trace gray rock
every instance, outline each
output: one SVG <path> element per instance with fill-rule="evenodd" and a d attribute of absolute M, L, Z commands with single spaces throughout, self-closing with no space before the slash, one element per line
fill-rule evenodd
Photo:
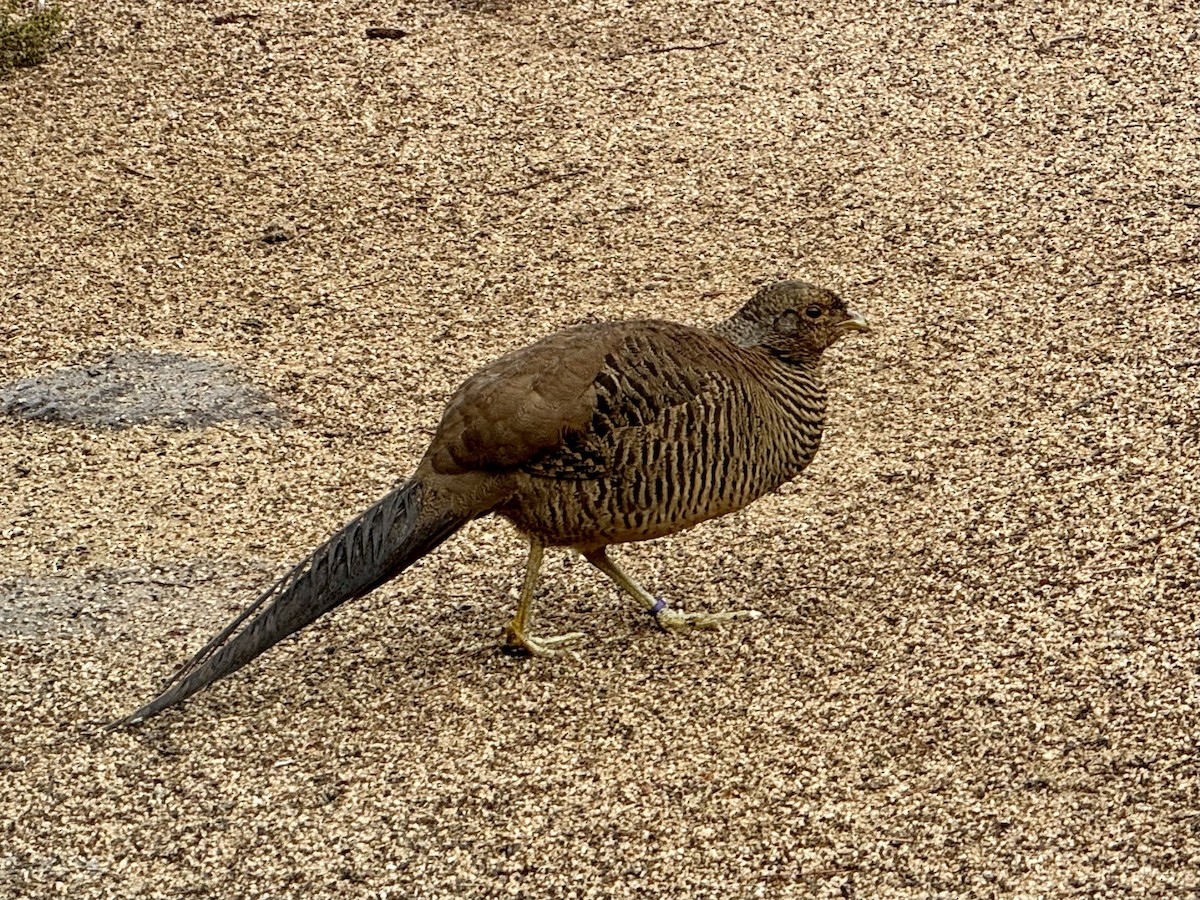
<path fill-rule="evenodd" d="M 32 636 L 55 637 L 108 633 L 117 637 L 131 633 L 183 634 L 196 630 L 195 640 L 206 640 L 213 627 L 221 625 L 247 596 L 254 596 L 278 571 L 278 566 L 242 564 L 235 567 L 227 562 L 200 558 L 188 561 L 172 561 L 119 569 L 101 567 L 39 575 L 0 575 L 0 640 Z"/>
<path fill-rule="evenodd" d="M 214 360 L 189 357 L 181 354 L 135 351 L 116 355 L 99 364 L 61 369 L 41 376 L 19 380 L 0 387 L 0 412 L 22 418 L 120 428 L 150 423 L 177 428 L 195 428 L 232 420 L 255 422 L 271 427 L 281 424 L 285 415 L 265 392 L 245 384 L 227 364 Z"/>

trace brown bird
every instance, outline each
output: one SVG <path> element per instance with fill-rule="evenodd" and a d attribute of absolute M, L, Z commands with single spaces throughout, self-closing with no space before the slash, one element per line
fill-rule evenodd
<path fill-rule="evenodd" d="M 263 594 L 174 674 L 159 696 L 112 726 L 139 721 L 158 713 L 224 677 L 343 602 L 364 596 L 427 554 L 471 520 L 494 512 L 510 520 L 531 542 L 519 607 L 505 632 L 508 649 L 546 656 L 582 634 L 537 637 L 530 634 L 530 608 L 545 546 L 570 546 L 642 604 L 662 627 L 710 627 L 757 612 L 685 613 L 670 609 L 623 572 L 606 553 L 610 545 L 661 537 L 741 508 L 799 474 L 816 455 L 827 405 L 819 369 L 822 352 L 848 331 L 866 329 L 866 322 L 832 292 L 800 281 L 785 281 L 761 288 L 735 315 L 707 330 L 653 319 L 576 326 L 501 357 L 467 380 L 450 399 L 435 436 L 413 475 L 338 532 Z"/>

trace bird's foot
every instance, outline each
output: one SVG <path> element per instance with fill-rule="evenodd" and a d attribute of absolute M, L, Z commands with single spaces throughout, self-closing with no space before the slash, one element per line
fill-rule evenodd
<path fill-rule="evenodd" d="M 502 648 L 504 652 L 513 655 L 536 656 L 549 657 L 565 652 L 577 658 L 577 654 L 572 650 L 562 646 L 587 636 L 581 632 L 574 632 L 561 635 L 545 637 L 535 637 L 519 630 L 511 624 L 505 628 L 505 643 Z"/>
<path fill-rule="evenodd" d="M 659 598 L 648 612 L 659 626 L 664 629 L 714 629 L 730 622 L 757 619 L 762 615 L 759 611 L 751 609 L 708 613 L 699 612 L 695 613 L 684 612 L 667 607 L 664 601 Z"/>

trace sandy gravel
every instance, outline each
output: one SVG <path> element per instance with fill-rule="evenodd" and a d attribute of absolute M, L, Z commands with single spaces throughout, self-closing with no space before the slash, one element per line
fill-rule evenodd
<path fill-rule="evenodd" d="M 922 897 L 1198 897 L 1200 888 L 1200 29 L 1191 2 L 609 2 L 126 2 L 78 5 L 69 48 L 0 85 L 0 384 L 137 350 L 179 353 L 226 362 L 288 410 L 288 425 L 108 430 L 6 419 L 0 422 L 0 890 L 2 898 Z M 510 660 L 494 651 L 519 583 L 524 548 L 507 525 L 477 522 L 397 583 L 335 614 L 211 691 L 137 730 L 98 736 L 95 724 L 131 708 L 263 585 L 412 468 L 449 391 L 483 361 L 571 322 L 638 315 L 705 323 L 734 309 L 762 280 L 787 275 L 834 286 L 878 325 L 876 335 L 839 344 L 827 362 L 833 405 L 824 449 L 806 476 L 743 513 L 619 554 L 639 579 L 692 608 L 758 607 L 764 619 L 710 636 L 664 636 L 580 560 L 552 553 L 538 602 L 542 631 L 586 630 L 583 662 Z M 399 40 L 366 39 L 374 26 L 403 29 Z"/>

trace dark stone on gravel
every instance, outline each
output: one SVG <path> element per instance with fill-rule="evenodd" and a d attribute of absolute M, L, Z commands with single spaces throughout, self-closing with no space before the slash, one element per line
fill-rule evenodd
<path fill-rule="evenodd" d="M 282 223 L 271 223 L 264 230 L 260 239 L 268 245 L 280 243 L 290 240 L 295 236 L 294 230 L 290 225 Z"/>
<path fill-rule="evenodd" d="M 95 568 L 80 572 L 9 576 L 0 574 L 0 640 L 32 636 L 69 637 L 85 633 L 121 635 L 132 629 L 158 633 L 186 633 L 198 628 L 197 638 L 205 637 L 204 631 L 227 616 L 227 609 L 213 610 L 223 598 L 252 594 L 271 576 L 273 570 L 242 566 L 233 571 L 227 564 L 201 559 L 161 563 L 151 567 Z"/>
<path fill-rule="evenodd" d="M 279 408 L 263 391 L 246 384 L 228 364 L 215 360 L 189 357 L 181 354 L 136 351 L 116 355 L 98 364 L 60 369 L 40 376 L 14 381 L 0 388 L 0 412 L 27 419 L 119 428 L 151 423 L 177 428 L 196 428 L 238 419 L 275 427 L 285 418 Z"/>

